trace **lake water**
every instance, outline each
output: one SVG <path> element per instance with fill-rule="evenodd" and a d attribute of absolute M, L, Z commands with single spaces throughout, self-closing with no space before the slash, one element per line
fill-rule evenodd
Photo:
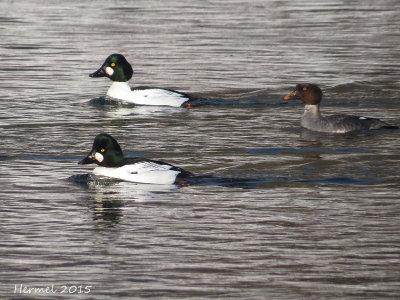
<path fill-rule="evenodd" d="M 223 1 L 117 1 L 3 0 L 0 4 L 0 103 L 1 150 L 0 155 L 0 284 L 0 298 L 127 299 L 144 298 L 167 299 L 398 299 L 400 292 L 400 202 L 399 198 L 400 132 L 393 130 L 341 135 L 318 134 L 299 129 L 302 103 L 282 101 L 282 97 L 299 82 L 316 82 L 324 89 L 323 110 L 326 114 L 340 112 L 378 117 L 395 124 L 400 124 L 400 4 L 398 0 L 262 1 L 229 0 Z M 114 135 L 128 155 L 164 160 L 206 177 L 199 184 L 183 187 L 100 182 L 84 183 L 93 167 L 76 164 L 90 150 L 94 137 L 102 131 Z M 90 105 L 89 100 L 104 95 L 111 82 L 106 78 L 92 79 L 87 76 L 99 67 L 108 55 L 115 52 L 124 54 L 134 67 L 134 84 L 172 88 L 208 99 L 210 104 L 193 109 L 120 105 Z"/>

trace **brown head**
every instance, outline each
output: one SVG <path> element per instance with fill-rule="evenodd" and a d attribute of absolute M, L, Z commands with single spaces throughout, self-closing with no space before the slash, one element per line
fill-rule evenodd
<path fill-rule="evenodd" d="M 287 94 L 284 98 L 285 100 L 298 99 L 299 99 L 304 102 L 304 104 L 312 105 L 316 105 L 320 103 L 322 98 L 323 94 L 321 90 L 316 84 L 311 84 L 308 83 L 304 84 L 298 84 L 296 85 L 296 89 L 291 93 Z"/>

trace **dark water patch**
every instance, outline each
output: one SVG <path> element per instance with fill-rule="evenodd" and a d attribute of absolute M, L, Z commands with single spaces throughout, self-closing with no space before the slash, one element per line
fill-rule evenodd
<path fill-rule="evenodd" d="M 71 156 L 55 156 L 36 154 L 21 154 L 19 155 L 9 156 L 3 155 L 5 156 L 0 156 L 0 161 L 15 160 L 36 160 L 34 161 L 41 160 L 52 160 L 61 161 L 66 160 L 66 161 L 70 160 L 74 160 L 78 161 L 83 157 Z"/>
<path fill-rule="evenodd" d="M 0 17 L 0 24 L 3 23 L 3 24 L 12 23 L 10 24 L 17 23 L 27 23 L 25 22 L 20 20 L 20 19 L 12 17 Z"/>
<path fill-rule="evenodd" d="M 80 161 L 84 156 L 85 155 L 79 156 L 56 156 L 37 154 L 20 154 L 22 155 L 8 156 L 0 156 L 0 161 L 3 160 L 15 160 L 19 159 L 26 160 L 45 160 L 66 161 Z M 145 156 L 143 153 L 130 151 L 125 151 L 124 154 L 128 157 L 140 157 Z"/>
<path fill-rule="evenodd" d="M 7 49 L 16 50 L 27 50 L 46 49 L 61 49 L 59 48 L 47 45 L 39 44 L 31 44 L 25 43 L 27 44 L 19 43 L 21 44 L 4 45 L 3 47 Z"/>
<path fill-rule="evenodd" d="M 1 155 L 0 156 L 0 161 L 5 161 L 15 159 L 16 156 Z"/>
<path fill-rule="evenodd" d="M 47 155 L 29 154 L 24 154 L 19 156 L 19 158 L 23 159 L 32 160 L 78 160 L 82 158 L 83 157 L 71 156 L 51 156 Z"/>
<path fill-rule="evenodd" d="M 285 107 L 304 107 L 304 105 L 301 101 L 295 100 L 284 100 L 283 98 L 284 94 L 280 99 L 280 106 Z"/>
<path fill-rule="evenodd" d="M 126 13 L 136 12 L 141 9 L 137 7 L 110 7 L 109 10 L 113 10 L 118 12 L 119 10 L 120 12 L 125 14 Z"/>
<path fill-rule="evenodd" d="M 204 175 L 202 176 L 195 176 L 191 178 L 187 178 L 185 181 L 190 185 L 199 186 L 218 186 L 236 188 L 256 188 L 259 184 L 270 183 L 275 181 L 275 179 L 257 178 L 250 178 L 228 177 L 223 177 L 212 175 Z"/>
<path fill-rule="evenodd" d="M 292 154 L 315 153 L 369 153 L 373 152 L 372 150 L 364 149 L 350 149 L 346 148 L 340 149 L 333 149 L 313 147 L 305 147 L 303 148 L 272 148 L 246 149 L 248 152 L 257 154 L 268 155 Z"/>
<path fill-rule="evenodd" d="M 375 178 L 363 179 L 359 179 L 347 177 L 331 177 L 333 178 L 319 179 L 299 180 L 296 182 L 303 183 L 326 184 L 341 185 L 367 185 L 372 183 L 382 181 L 379 179 Z"/>
<path fill-rule="evenodd" d="M 226 91 L 217 93 L 203 94 L 191 102 L 194 107 L 199 106 L 227 107 L 238 108 L 242 108 L 273 107 L 273 108 L 282 106 L 286 105 L 285 101 L 282 101 L 284 95 L 273 93 L 268 90 L 247 90 L 244 92 L 236 93 L 231 90 L 226 90 Z"/>

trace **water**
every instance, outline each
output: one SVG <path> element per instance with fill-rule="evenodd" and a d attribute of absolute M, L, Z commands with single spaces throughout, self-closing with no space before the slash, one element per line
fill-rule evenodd
<path fill-rule="evenodd" d="M 316 299 L 398 299 L 400 290 L 399 155 L 400 140 L 398 131 L 369 132 L 340 136 L 312 133 L 299 128 L 302 104 L 281 100 L 299 82 L 317 82 L 325 92 L 323 111 L 365 114 L 399 124 L 400 37 L 398 33 L 400 5 L 398 1 L 204 1 L 200 2 L 172 1 L 21 1 L 1 1 L 0 34 L 0 55 L 1 201 L 0 250 L 1 298 L 63 298 L 96 299 L 169 298 Z M 85 185 L 85 179 L 93 166 L 83 166 L 76 164 L 90 149 L 94 136 L 105 131 L 116 137 L 128 154 L 164 160 L 206 177 L 199 184 L 186 187 L 143 185 L 120 182 L 94 182 Z M 90 105 L 89 100 L 104 95 L 110 83 L 107 79 L 91 79 L 87 75 L 96 70 L 107 56 L 115 52 L 123 53 L 135 68 L 134 83 L 173 88 L 209 99 L 210 105 L 193 109 Z M 48 292 L 28 289 L 50 287 Z"/>

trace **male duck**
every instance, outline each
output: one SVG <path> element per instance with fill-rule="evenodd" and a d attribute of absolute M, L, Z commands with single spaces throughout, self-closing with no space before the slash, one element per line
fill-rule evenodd
<path fill-rule="evenodd" d="M 395 129 L 399 128 L 386 123 L 376 118 L 370 118 L 361 116 L 343 115 L 339 115 L 323 116 L 320 112 L 320 104 L 323 94 L 320 88 L 314 84 L 297 84 L 295 90 L 284 97 L 285 100 L 296 99 L 300 99 L 305 105 L 304 113 L 301 118 L 301 126 L 307 129 L 320 132 L 335 133 L 345 133 L 362 130 L 368 130 L 384 128 Z"/>
<path fill-rule="evenodd" d="M 110 135 L 103 133 L 96 136 L 91 150 L 87 157 L 81 160 L 78 164 L 86 164 L 95 163 L 99 166 L 93 170 L 93 174 L 120 179 L 122 180 L 140 183 L 163 184 L 184 184 L 184 178 L 193 176 L 191 173 L 180 168 L 164 162 L 142 158 L 125 158 L 121 149 L 117 141 Z"/>
<path fill-rule="evenodd" d="M 162 106 L 185 107 L 191 107 L 190 102 L 189 101 L 193 99 L 189 95 L 169 89 L 141 86 L 130 88 L 128 81 L 132 78 L 133 70 L 131 66 L 124 56 L 120 54 L 111 54 L 97 71 L 89 75 L 91 77 L 109 77 L 113 82 L 107 92 L 109 97 L 140 105 L 155 105 Z"/>

